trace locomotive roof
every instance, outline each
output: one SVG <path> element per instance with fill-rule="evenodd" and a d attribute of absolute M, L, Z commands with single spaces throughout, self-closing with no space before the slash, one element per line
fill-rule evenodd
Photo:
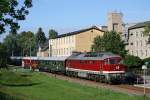
<path fill-rule="evenodd" d="M 73 54 L 69 57 L 66 59 L 77 60 L 103 60 L 107 58 L 116 57 L 121 57 L 118 55 L 114 54 L 110 52 L 102 52 L 100 53 L 94 52 L 90 53 L 77 53 Z"/>
<path fill-rule="evenodd" d="M 11 57 L 11 59 L 21 60 L 22 59 L 26 59 L 31 60 L 29 59 L 34 60 L 45 60 L 58 61 L 65 61 L 67 58 L 67 56 L 63 57 Z"/>

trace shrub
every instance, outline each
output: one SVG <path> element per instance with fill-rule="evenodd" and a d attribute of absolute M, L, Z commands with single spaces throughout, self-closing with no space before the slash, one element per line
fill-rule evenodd
<path fill-rule="evenodd" d="M 127 66 L 129 68 L 136 68 L 141 67 L 141 66 L 143 63 L 141 59 L 139 57 L 131 55 L 129 55 L 125 56 L 125 58 L 123 60 L 123 64 Z"/>
<path fill-rule="evenodd" d="M 143 59 L 144 64 L 146 62 L 148 62 L 148 63 L 147 67 L 150 68 L 150 57 L 148 58 Z"/>

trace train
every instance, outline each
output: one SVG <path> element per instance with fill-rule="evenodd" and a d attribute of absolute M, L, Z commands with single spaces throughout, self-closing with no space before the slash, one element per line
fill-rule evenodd
<path fill-rule="evenodd" d="M 108 52 L 73 52 L 71 56 L 67 57 L 25 57 L 21 58 L 22 60 L 22 66 L 25 68 L 39 69 L 39 71 L 43 71 L 60 74 L 66 75 L 72 77 L 78 77 L 91 80 L 108 83 L 119 83 L 122 79 L 123 76 L 125 72 L 125 66 L 122 64 L 121 63 L 122 59 L 121 56 Z"/>

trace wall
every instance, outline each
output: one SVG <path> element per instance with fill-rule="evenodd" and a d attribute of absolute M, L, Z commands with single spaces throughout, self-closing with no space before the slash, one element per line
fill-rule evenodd
<path fill-rule="evenodd" d="M 76 35 L 76 44 L 75 48 L 76 46 L 75 50 L 77 51 L 84 52 L 86 51 L 87 52 L 91 51 L 91 47 L 93 43 L 95 37 L 99 35 L 101 35 L 102 36 L 104 32 L 94 29 L 87 31 L 80 34 Z"/>

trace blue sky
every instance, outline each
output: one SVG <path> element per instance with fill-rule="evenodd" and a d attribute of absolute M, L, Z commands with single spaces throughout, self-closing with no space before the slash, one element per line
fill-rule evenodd
<path fill-rule="evenodd" d="M 150 0 L 33 0 L 33 6 L 30 10 L 30 13 L 25 21 L 19 22 L 21 26 L 19 32 L 24 31 L 29 31 L 37 32 L 38 27 L 42 27 L 45 34 L 47 34 L 49 29 L 53 28 L 53 29 L 57 30 L 60 34 L 62 33 L 79 29 L 93 25 L 106 25 L 107 17 L 107 13 L 110 11 L 116 11 L 121 12 L 124 14 L 123 21 L 126 23 L 134 22 L 138 22 L 150 20 L 150 10 L 149 3 L 150 5 Z M 1 41 L 4 36 L 0 36 L 0 41 Z"/>

